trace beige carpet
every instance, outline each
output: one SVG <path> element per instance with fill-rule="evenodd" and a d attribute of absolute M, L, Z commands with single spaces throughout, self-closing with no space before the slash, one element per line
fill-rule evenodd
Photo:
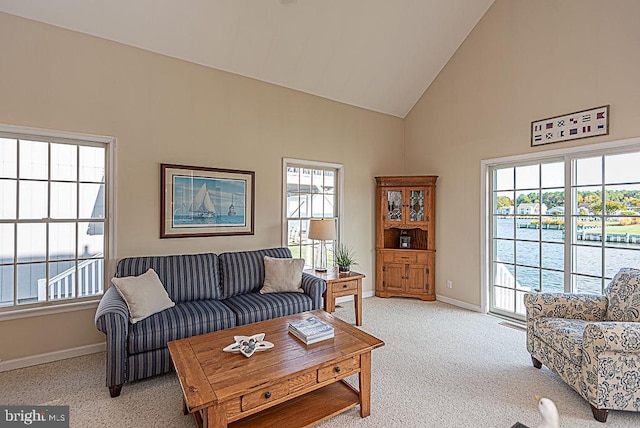
<path fill-rule="evenodd" d="M 510 427 L 517 421 L 535 428 L 540 421 L 533 395 L 537 394 L 552 399 L 560 411 L 561 427 L 640 427 L 640 413 L 611 411 L 606 426 L 593 420 L 589 405 L 576 393 L 545 368 L 538 370 L 532 367 L 525 345 L 525 332 L 499 324 L 502 320 L 439 303 L 427 303 L 416 300 L 395 298 L 387 299 L 369 298 L 364 301 L 364 330 L 384 340 L 387 345 L 373 352 L 372 415 L 361 420 L 358 407 L 324 422 L 321 427 Z M 104 383 L 105 354 L 101 353 L 0 374 L 0 404 L 51 404 L 70 405 L 72 427 L 194 427 L 192 416 L 183 416 L 180 387 L 174 373 L 125 385 L 121 397 L 110 399 Z M 335 314 L 353 323 L 353 306 L 347 302 Z"/>

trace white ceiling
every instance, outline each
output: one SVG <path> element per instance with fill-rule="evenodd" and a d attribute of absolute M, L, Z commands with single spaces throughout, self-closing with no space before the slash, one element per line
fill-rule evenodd
<path fill-rule="evenodd" d="M 489 7 L 493 0 L 110 0 L 0 0 L 0 11 L 40 21 L 200 64 L 395 116 L 404 118 Z"/>

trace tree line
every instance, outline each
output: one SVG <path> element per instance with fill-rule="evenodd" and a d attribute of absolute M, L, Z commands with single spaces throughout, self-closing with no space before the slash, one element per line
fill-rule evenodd
<path fill-rule="evenodd" d="M 640 190 L 606 190 L 606 208 L 608 212 L 629 210 L 632 208 L 640 208 Z M 581 191 L 577 192 L 577 205 L 593 213 L 598 214 L 602 212 L 602 204 L 601 191 Z M 497 201 L 498 207 L 518 206 L 524 203 L 540 203 L 539 192 L 531 192 L 527 194 L 519 194 L 514 204 L 513 199 L 505 195 L 498 196 Z M 542 202 L 548 208 L 565 206 L 565 191 L 560 191 L 552 192 L 542 192 Z"/>

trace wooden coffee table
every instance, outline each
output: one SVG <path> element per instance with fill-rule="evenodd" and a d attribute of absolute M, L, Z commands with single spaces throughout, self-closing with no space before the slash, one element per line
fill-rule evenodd
<path fill-rule="evenodd" d="M 385 345 L 382 341 L 321 310 L 317 310 L 169 342 L 168 346 L 183 392 L 186 413 L 193 413 L 198 427 L 271 427 L 275 426 L 298 427 L 312 426 L 360 404 L 360 416 L 364 418 L 370 414 L 371 374 L 371 350 Z M 334 327 L 336 337 L 307 346 L 288 332 L 288 322 L 314 315 Z M 265 339 L 275 344 L 273 349 L 255 353 L 249 358 L 236 354 L 222 352 L 223 347 L 233 343 L 235 334 L 248 336 L 265 332 Z M 354 388 L 342 379 L 359 373 L 359 389 Z"/>

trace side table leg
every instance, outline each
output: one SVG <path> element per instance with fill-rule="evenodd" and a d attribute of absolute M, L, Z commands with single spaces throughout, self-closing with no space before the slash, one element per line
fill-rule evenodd
<path fill-rule="evenodd" d="M 325 311 L 331 313 L 335 311 L 335 297 L 334 297 L 331 289 L 329 289 L 333 286 L 327 282 L 327 289 L 325 293 L 324 308 Z"/>
<path fill-rule="evenodd" d="M 362 284 L 360 279 L 358 282 L 358 288 L 357 292 L 354 297 L 354 303 L 356 323 L 357 327 L 362 325 Z"/>
<path fill-rule="evenodd" d="M 371 352 L 368 352 L 361 355 L 359 381 L 360 414 L 362 418 L 364 418 L 370 415 L 371 378 Z"/>

